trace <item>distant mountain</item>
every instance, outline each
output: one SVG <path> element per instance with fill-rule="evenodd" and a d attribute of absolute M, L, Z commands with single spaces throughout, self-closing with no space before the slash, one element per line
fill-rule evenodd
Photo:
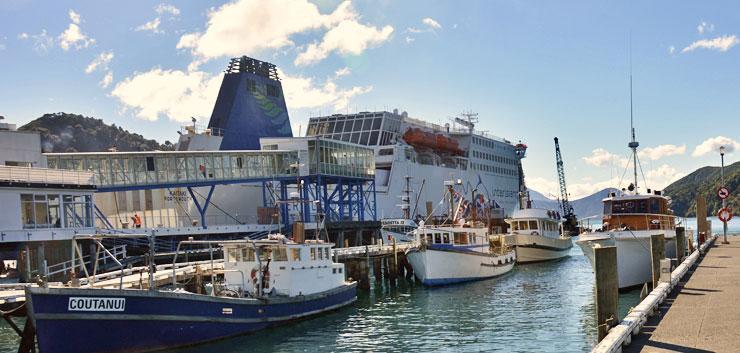
<path fill-rule="evenodd" d="M 109 125 L 104 123 L 101 119 L 97 119 L 80 115 L 64 113 L 54 113 L 43 115 L 18 129 L 24 131 L 35 131 L 41 134 L 42 151 L 47 152 L 100 152 L 115 148 L 119 151 L 134 151 L 173 150 L 172 144 L 167 140 L 162 146 L 157 141 L 145 138 L 141 135 L 127 131 L 114 124 Z"/>
<path fill-rule="evenodd" d="M 721 184 L 720 175 L 720 167 L 707 167 L 700 168 L 688 175 L 678 180 L 666 187 L 664 191 L 666 195 L 671 197 L 672 203 L 671 207 L 676 215 L 684 217 L 694 217 L 696 214 L 696 198 L 699 194 L 704 195 L 707 201 L 707 211 L 710 216 L 715 215 L 721 206 L 721 201 L 717 195 L 717 191 Z M 737 194 L 740 183 L 740 162 L 736 162 L 728 166 L 725 166 L 725 174 L 726 186 L 730 192 L 730 196 L 727 200 L 727 205 L 737 213 L 740 208 L 740 199 Z"/>
<path fill-rule="evenodd" d="M 613 188 L 607 188 L 585 197 L 571 201 L 576 216 L 580 219 L 591 217 L 595 217 L 600 218 L 603 214 L 603 210 L 602 199 L 607 197 L 609 193 L 617 190 Z M 534 190 L 530 189 L 530 196 L 534 207 L 558 210 L 560 210 L 559 201 L 551 199 Z"/>

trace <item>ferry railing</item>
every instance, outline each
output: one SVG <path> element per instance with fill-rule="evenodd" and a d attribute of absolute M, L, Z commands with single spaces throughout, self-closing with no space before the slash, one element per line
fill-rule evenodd
<path fill-rule="evenodd" d="M 95 185 L 94 176 L 92 172 L 73 170 L 64 170 L 43 168 L 29 167 L 0 166 L 0 180 L 12 182 L 40 183 L 47 184 L 76 185 Z"/>
<path fill-rule="evenodd" d="M 593 348 L 592 353 L 613 353 L 622 351 L 622 347 L 630 344 L 633 336 L 638 334 L 647 321 L 650 316 L 654 315 L 658 307 L 666 298 L 683 277 L 699 258 L 700 254 L 704 254 L 719 236 L 715 235 L 686 258 L 670 275 L 670 281 L 661 282 L 649 293 L 647 297 L 628 313 L 626 317 L 616 326 L 610 329 L 607 335 Z"/>

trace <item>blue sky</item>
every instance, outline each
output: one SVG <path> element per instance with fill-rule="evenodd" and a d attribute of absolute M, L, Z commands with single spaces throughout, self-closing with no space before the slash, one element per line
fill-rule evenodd
<path fill-rule="evenodd" d="M 518 1 L 318 1 L 294 0 L 217 2 L 213 1 L 51 2 L 9 0 L 0 3 L 0 114 L 21 125 L 48 112 L 63 111 L 97 117 L 150 138 L 174 140 L 179 125 L 194 115 L 207 122 L 225 65 L 232 56 L 247 55 L 279 65 L 293 125 L 303 127 L 310 115 L 399 108 L 418 118 L 443 123 L 463 111 L 471 110 L 480 114 L 479 128 L 513 141 L 522 140 L 531 147 L 524 166 L 529 183 L 539 191 L 557 193 L 552 136 L 559 136 L 573 198 L 607 186 L 615 186 L 623 172 L 629 136 L 629 59 L 631 50 L 637 137 L 644 149 L 640 159 L 650 186 L 659 188 L 700 166 L 720 164 L 716 148 L 723 143 L 730 151 L 739 149 L 740 79 L 740 5 L 734 2 Z M 726 155 L 727 163 L 737 161 L 739 152 Z"/>

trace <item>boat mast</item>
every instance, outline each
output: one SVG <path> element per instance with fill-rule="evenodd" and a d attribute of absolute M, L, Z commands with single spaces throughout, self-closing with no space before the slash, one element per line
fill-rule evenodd
<path fill-rule="evenodd" d="M 628 147 L 632 150 L 633 158 L 633 162 L 634 188 L 635 194 L 638 194 L 637 169 L 637 148 L 639 144 L 636 140 L 635 135 L 635 131 L 633 121 L 633 104 L 632 81 L 631 64 L 630 66 L 630 118 L 631 138 L 631 142 L 628 143 Z"/>

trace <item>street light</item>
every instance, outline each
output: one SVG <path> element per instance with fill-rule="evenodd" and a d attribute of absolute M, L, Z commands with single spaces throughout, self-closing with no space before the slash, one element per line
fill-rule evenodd
<path fill-rule="evenodd" d="M 724 162 L 725 146 L 720 146 L 719 151 L 720 151 L 721 161 L 721 187 L 725 187 L 724 170 Z M 729 244 L 728 240 L 727 239 L 727 222 L 723 222 L 723 244 Z M 722 200 L 722 208 L 724 209 L 726 206 L 726 200 L 724 197 Z"/>

